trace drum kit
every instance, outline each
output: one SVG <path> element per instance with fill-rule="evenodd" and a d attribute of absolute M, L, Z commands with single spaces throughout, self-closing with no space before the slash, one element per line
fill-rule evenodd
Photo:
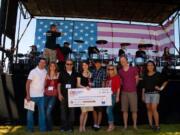
<path fill-rule="evenodd" d="M 39 58 L 43 56 L 41 55 L 44 53 L 40 52 L 36 51 L 38 50 L 34 50 L 32 49 L 30 53 L 25 54 L 19 53 L 14 55 L 14 59 L 15 58 L 17 57 L 17 61 L 16 64 L 25 65 L 30 68 L 31 68 L 35 67 L 38 63 Z M 31 45 L 33 46 L 29 46 L 32 48 L 36 48 L 35 45 Z"/>
<path fill-rule="evenodd" d="M 110 60 L 109 53 L 108 55 L 107 50 L 100 49 L 99 53 L 94 53 L 89 56 L 91 57 L 88 57 L 87 52 L 83 51 L 79 51 L 80 45 L 81 45 L 85 42 L 82 40 L 74 40 L 74 41 L 77 45 L 77 51 L 73 51 L 69 56 L 69 58 L 78 63 L 79 61 L 90 60 L 94 61 L 95 60 L 101 60 L 103 61 Z M 103 45 L 107 44 L 107 41 L 105 40 L 97 40 L 96 43 L 98 45 Z"/>
<path fill-rule="evenodd" d="M 84 41 L 82 40 L 74 40 L 74 41 L 77 45 L 77 51 L 70 53 L 68 58 L 73 60 L 76 64 L 77 71 L 81 61 L 88 61 L 92 62 L 96 60 L 101 60 L 105 65 L 109 63 L 110 62 L 115 65 L 118 65 L 119 63 L 119 57 L 114 57 L 109 54 L 108 55 L 108 50 L 103 49 L 103 46 L 108 43 L 107 42 L 106 40 L 98 40 L 97 39 L 96 44 L 100 46 L 99 52 L 97 53 L 93 53 L 88 56 L 88 53 L 84 51 L 80 51 L 80 46 L 84 44 Z M 170 65 L 174 66 L 179 64 L 180 66 L 180 58 L 174 58 L 169 61 L 165 60 L 162 58 L 156 56 L 154 57 L 150 56 L 149 50 L 152 46 L 153 48 L 153 44 L 140 44 L 141 46 L 145 48 L 146 56 L 147 57 L 138 57 L 134 58 L 131 54 L 126 52 L 126 56 L 130 65 L 137 66 L 142 66 L 149 60 L 153 60 L 156 64 L 156 65 L 160 67 L 168 65 Z M 37 51 L 36 51 L 26 54 L 22 54 L 20 53 L 13 56 L 18 58 L 18 62 L 17 63 L 21 64 L 25 64 L 30 66 L 31 67 L 37 65 L 38 60 L 42 55 L 42 53 Z M 121 43 L 121 46 L 123 46 L 127 47 L 131 45 L 130 43 Z M 155 50 L 151 52 L 156 54 L 159 52 L 156 50 Z M 32 47 L 31 45 L 30 47 Z"/>

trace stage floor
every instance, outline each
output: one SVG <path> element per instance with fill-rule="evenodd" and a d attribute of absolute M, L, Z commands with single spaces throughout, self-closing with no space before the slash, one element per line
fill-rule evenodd
<path fill-rule="evenodd" d="M 90 127 L 87 127 L 87 132 L 80 134 L 88 135 L 103 135 L 107 134 L 114 135 L 125 135 L 123 134 L 130 135 L 154 135 L 152 134 L 159 135 L 180 135 L 180 124 L 168 124 L 164 125 L 165 124 L 161 125 L 161 131 L 159 132 L 155 132 L 149 129 L 148 130 L 148 125 L 144 125 L 138 126 L 138 130 L 136 131 L 133 130 L 131 126 L 126 130 L 124 131 L 122 126 L 120 126 L 116 127 L 114 131 L 108 133 L 106 130 L 107 127 L 102 127 L 101 130 L 97 131 L 93 131 Z M 26 128 L 23 126 L 0 126 L 0 135 L 10 134 L 11 135 L 28 135 L 30 134 L 26 132 Z M 49 135 L 49 134 L 53 135 L 57 135 L 61 134 L 62 135 L 66 135 L 70 133 L 63 132 L 65 133 L 63 133 L 59 131 L 59 127 L 54 127 L 54 130 L 51 132 L 47 132 L 42 135 Z M 79 135 L 80 133 L 78 131 L 78 127 L 75 127 L 75 131 L 72 133 L 70 134 L 75 135 Z M 35 135 L 40 135 L 43 133 L 38 132 L 38 128 L 36 128 L 34 133 L 32 134 Z"/>

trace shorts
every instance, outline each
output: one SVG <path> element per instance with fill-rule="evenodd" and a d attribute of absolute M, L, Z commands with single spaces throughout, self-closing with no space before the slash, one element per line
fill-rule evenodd
<path fill-rule="evenodd" d="M 144 98 L 146 104 L 149 103 L 154 103 L 159 104 L 160 96 L 160 94 L 158 93 L 152 93 L 154 94 L 149 93 L 145 93 L 145 98 L 144 96 L 145 100 Z"/>
<path fill-rule="evenodd" d="M 130 107 L 130 111 L 133 112 L 137 112 L 138 108 L 137 110 L 137 93 L 135 92 L 122 92 L 121 99 L 121 111 L 124 112 L 128 112 L 129 107 Z"/>
<path fill-rule="evenodd" d="M 57 58 L 56 57 L 56 50 L 52 50 L 52 49 L 45 48 L 43 54 L 44 58 L 49 62 L 56 62 Z"/>
<path fill-rule="evenodd" d="M 86 112 L 93 111 L 93 107 L 81 107 L 81 111 L 84 112 Z"/>

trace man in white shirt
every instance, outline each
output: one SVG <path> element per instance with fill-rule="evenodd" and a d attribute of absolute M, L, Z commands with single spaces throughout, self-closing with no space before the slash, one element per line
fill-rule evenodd
<path fill-rule="evenodd" d="M 43 58 L 42 57 L 39 61 L 38 66 L 30 71 L 26 84 L 26 97 L 27 101 L 34 101 L 38 108 L 39 121 L 40 131 L 44 132 L 45 130 L 46 132 L 45 112 L 44 107 L 45 106 L 44 99 L 44 93 L 45 79 L 47 72 L 45 68 L 46 64 L 46 60 Z M 27 115 L 27 128 L 29 132 L 33 132 L 34 119 L 33 114 L 34 112 L 30 110 L 28 110 Z"/>

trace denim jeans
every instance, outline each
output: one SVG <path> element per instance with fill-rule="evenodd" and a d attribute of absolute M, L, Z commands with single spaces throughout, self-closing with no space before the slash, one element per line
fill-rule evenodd
<path fill-rule="evenodd" d="M 44 132 L 45 130 L 46 132 L 46 128 L 45 113 L 45 106 L 44 97 L 34 97 L 30 99 L 35 102 L 35 106 L 36 104 L 38 108 L 38 119 L 40 131 Z M 32 132 L 33 131 L 34 121 L 34 115 L 33 117 L 34 112 L 29 110 L 28 109 L 27 116 L 27 127 L 28 131 Z"/>
<path fill-rule="evenodd" d="M 61 119 L 61 130 L 65 130 L 65 131 L 69 130 L 73 130 L 74 118 L 74 108 L 69 108 L 68 105 L 67 97 L 65 97 L 63 101 L 60 102 Z"/>
<path fill-rule="evenodd" d="M 47 130 L 50 131 L 52 130 L 52 124 L 53 126 L 52 121 L 52 114 L 51 113 L 54 107 L 56 101 L 56 97 L 54 96 L 45 96 L 45 110 L 46 118 Z"/>
<path fill-rule="evenodd" d="M 116 96 L 114 93 L 112 96 L 112 106 L 108 106 L 106 109 L 106 111 L 108 119 L 108 123 L 113 123 L 114 122 L 114 118 L 113 109 L 115 105 L 116 100 Z"/>

